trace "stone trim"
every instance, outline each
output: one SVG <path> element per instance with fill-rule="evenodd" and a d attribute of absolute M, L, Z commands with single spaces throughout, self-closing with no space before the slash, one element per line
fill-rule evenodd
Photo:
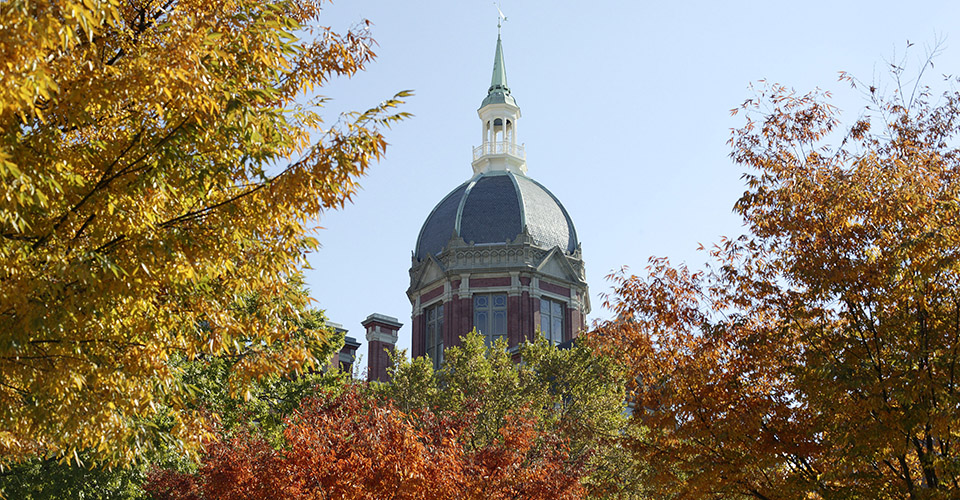
<path fill-rule="evenodd" d="M 368 328 L 366 335 L 366 340 L 369 342 L 380 342 L 393 345 L 397 343 L 399 337 L 397 331 L 382 331 L 378 325 L 375 329 Z"/>
<path fill-rule="evenodd" d="M 370 324 L 375 323 L 388 327 L 392 327 L 396 330 L 402 327 L 402 323 L 399 322 L 397 318 L 377 313 L 372 313 L 365 320 L 361 322 L 362 326 L 366 327 Z"/>
<path fill-rule="evenodd" d="M 382 342 L 386 344 L 396 344 L 398 337 L 398 331 L 402 325 L 396 318 L 381 314 L 375 313 L 368 316 L 361 324 L 366 330 L 366 340 L 369 342 Z"/>

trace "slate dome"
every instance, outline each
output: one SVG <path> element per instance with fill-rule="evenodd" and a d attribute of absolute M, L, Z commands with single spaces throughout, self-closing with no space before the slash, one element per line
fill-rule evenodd
<path fill-rule="evenodd" d="M 559 247 L 568 254 L 574 252 L 578 245 L 574 224 L 563 206 L 553 194 L 540 184 L 527 176 L 509 171 L 490 171 L 478 174 L 455 189 L 439 202 L 427 218 L 418 237 L 415 256 L 419 262 L 430 255 L 438 255 L 453 237 L 458 236 L 470 244 L 500 244 L 515 240 L 523 231 L 525 227 L 534 244 L 543 248 Z"/>

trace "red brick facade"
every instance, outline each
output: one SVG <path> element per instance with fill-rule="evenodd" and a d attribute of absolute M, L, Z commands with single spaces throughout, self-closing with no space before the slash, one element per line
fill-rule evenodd
<path fill-rule="evenodd" d="M 511 277 L 497 277 L 495 278 L 470 278 L 468 282 L 471 288 L 500 287 L 511 286 Z"/>
<path fill-rule="evenodd" d="M 507 293 L 507 322 L 508 344 L 512 346 L 535 339 L 540 323 L 540 298 L 536 288 L 531 289 L 532 281 L 530 277 L 521 277 L 516 281 L 511 276 L 495 277 L 467 278 L 467 283 L 471 290 L 477 293 Z M 443 303 L 443 345 L 448 347 L 459 345 L 461 337 L 473 329 L 473 297 L 460 298 L 461 279 L 449 281 L 452 296 Z M 424 311 L 428 308 L 437 306 L 436 297 L 440 296 L 445 286 L 433 286 L 420 296 L 420 307 L 412 318 L 412 337 L 411 348 L 413 357 L 422 356 L 426 353 L 425 338 L 426 327 Z M 573 306 L 573 301 L 563 301 L 568 304 L 564 309 L 563 341 L 568 341 L 576 337 L 585 326 L 585 317 L 580 308 Z M 539 280 L 539 289 L 551 294 L 552 300 L 573 295 L 571 288 Z M 520 292 L 510 286 L 518 282 L 520 286 Z"/>
<path fill-rule="evenodd" d="M 422 313 L 412 317 L 411 327 L 412 333 L 411 351 L 414 353 L 424 353 L 426 349 L 424 344 L 425 340 L 425 329 L 423 313 Z"/>
<path fill-rule="evenodd" d="M 396 318 L 379 314 L 372 314 L 361 323 L 366 330 L 366 338 L 368 345 L 368 362 L 367 381 L 389 382 L 389 376 L 388 369 L 392 363 L 390 357 L 394 350 L 398 339 L 398 332 L 402 324 L 398 322 Z M 419 337 L 422 344 L 422 334 L 413 336 L 415 340 Z M 415 319 L 413 329 L 417 332 L 417 323 Z M 421 344 L 420 349 L 424 349 Z"/>
<path fill-rule="evenodd" d="M 443 288 L 442 284 L 441 286 L 437 287 L 430 291 L 425 293 L 421 297 L 421 301 L 425 303 L 435 298 L 440 296 L 443 292 Z"/>
<path fill-rule="evenodd" d="M 368 380 L 373 381 L 389 382 L 390 379 L 388 369 L 390 365 L 390 356 L 395 349 L 395 345 L 379 341 L 369 341 L 368 359 Z"/>
<path fill-rule="evenodd" d="M 570 288 L 564 287 L 547 282 L 543 281 L 540 281 L 539 288 L 545 291 L 560 295 L 567 297 L 570 297 Z"/>

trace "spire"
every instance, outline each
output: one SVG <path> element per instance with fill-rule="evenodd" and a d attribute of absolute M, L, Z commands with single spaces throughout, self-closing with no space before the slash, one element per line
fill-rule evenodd
<path fill-rule="evenodd" d="M 488 90 L 488 95 L 482 102 L 481 107 L 491 104 L 496 104 L 505 103 L 513 106 L 517 106 L 515 99 L 511 95 L 510 90 L 507 84 L 507 80 L 503 55 L 501 38 L 499 32 L 498 35 L 491 84 Z"/>
<path fill-rule="evenodd" d="M 508 86 L 503 58 L 501 37 L 498 32 L 498 36 L 494 61 L 494 65 L 490 88 L 488 89 L 488 93 L 491 93 L 498 89 L 509 95 L 510 91 Z"/>

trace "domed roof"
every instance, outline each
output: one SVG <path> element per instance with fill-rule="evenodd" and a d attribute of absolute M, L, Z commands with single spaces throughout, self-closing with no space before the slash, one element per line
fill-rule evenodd
<path fill-rule="evenodd" d="M 501 170 L 484 172 L 475 176 L 449 193 L 433 210 L 425 222 L 420 232 L 415 253 L 417 260 L 440 253 L 453 236 L 458 236 L 468 243 L 475 244 L 504 243 L 515 240 L 526 229 L 535 245 L 545 248 L 559 247 L 567 253 L 573 253 L 578 245 L 574 224 L 563 206 L 551 192 L 537 182 L 523 175 Z"/>

